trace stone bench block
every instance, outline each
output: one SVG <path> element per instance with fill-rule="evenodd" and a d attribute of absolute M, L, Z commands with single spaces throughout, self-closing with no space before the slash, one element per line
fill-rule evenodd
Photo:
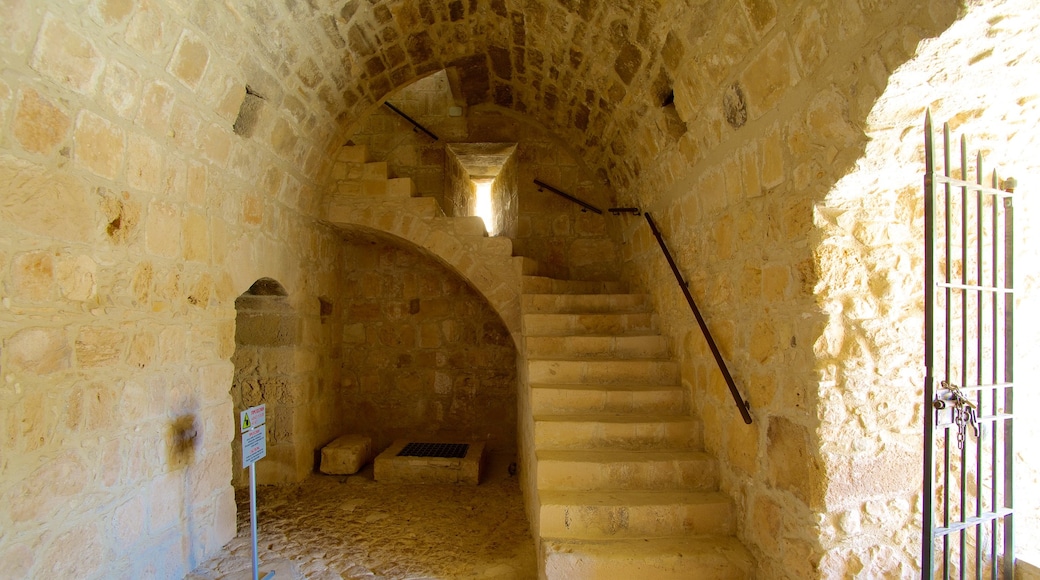
<path fill-rule="evenodd" d="M 372 453 L 372 443 L 370 437 L 358 435 L 343 435 L 322 448 L 321 455 L 320 471 L 325 474 L 342 475 L 348 475 L 353 474 L 360 470 L 370 458 Z"/>

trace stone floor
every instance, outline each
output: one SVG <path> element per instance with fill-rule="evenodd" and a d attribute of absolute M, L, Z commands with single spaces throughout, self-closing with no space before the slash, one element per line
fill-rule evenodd
<path fill-rule="evenodd" d="M 392 484 L 373 481 L 371 465 L 355 476 L 329 476 L 315 474 L 300 484 L 257 487 L 260 571 L 276 571 L 275 580 L 319 579 L 324 580 L 393 580 L 458 579 L 525 580 L 536 577 L 534 547 L 524 513 L 518 477 L 508 475 L 508 459 L 490 460 L 480 486 L 444 484 Z M 252 577 L 248 493 L 247 488 L 238 491 L 239 533 L 218 556 L 206 561 L 187 576 L 187 580 L 243 579 Z"/>

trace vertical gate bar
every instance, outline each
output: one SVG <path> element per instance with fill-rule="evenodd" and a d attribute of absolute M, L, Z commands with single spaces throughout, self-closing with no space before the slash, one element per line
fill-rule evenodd
<path fill-rule="evenodd" d="M 1005 412 L 1008 417 L 1004 424 L 1004 503 L 1006 508 L 1013 508 L 1013 424 L 1014 420 L 1013 397 L 1014 384 L 1013 379 L 1013 324 L 1014 296 L 1006 291 L 1004 297 L 1005 305 L 1004 316 L 1005 320 L 1004 359 L 1005 381 L 1009 386 L 1005 388 Z M 1011 290 L 1014 286 L 1014 272 L 1013 268 L 1014 246 L 1013 234 L 1014 224 L 1014 210 L 1012 196 L 1005 198 L 1005 240 L 1004 247 L 1005 269 L 1005 287 Z M 1014 562 L 1013 512 L 1006 516 L 1003 528 L 1004 542 L 1004 564 L 1005 578 L 1009 580 L 1013 578 Z M 1008 191 L 1013 193 L 1013 187 L 1008 187 Z"/>
<path fill-rule="evenodd" d="M 977 371 L 976 384 L 981 387 L 983 383 L 983 289 L 983 260 L 984 256 L 983 233 L 983 197 L 982 188 L 983 176 L 982 157 L 981 152 L 976 155 L 976 182 L 979 186 L 976 192 L 976 262 L 977 270 L 976 283 L 979 288 L 977 293 L 975 317 L 977 321 L 976 336 L 976 359 Z M 983 481 L 983 438 L 981 428 L 976 438 L 976 450 L 975 503 L 976 507 L 975 516 L 981 517 L 984 494 L 982 485 Z M 983 527 L 979 523 L 976 527 L 976 544 L 975 548 L 976 562 L 976 580 L 982 580 L 983 571 L 982 566 L 983 556 L 982 545 Z M 983 392 L 981 388 L 976 392 L 976 399 L 977 409 L 981 413 L 983 409 Z"/>
<path fill-rule="evenodd" d="M 922 580 L 934 579 L 934 494 L 935 490 L 934 473 L 934 411 L 932 405 L 935 387 L 934 366 L 935 342 L 934 317 L 936 282 L 934 237 L 935 229 L 935 200 L 933 136 L 932 120 L 929 109 L 925 117 L 925 158 L 926 168 L 924 180 L 925 228 L 925 346 L 924 439 L 922 530 Z"/>
<path fill-rule="evenodd" d="M 996 385 L 999 381 L 998 371 L 999 325 L 998 314 L 999 304 L 997 290 L 999 282 L 999 252 L 1000 248 L 999 237 L 999 206 L 1001 202 L 1000 197 L 992 195 L 992 267 L 991 286 L 994 290 L 992 294 L 991 346 L 992 352 L 991 382 Z M 991 438 L 992 455 L 991 460 L 991 470 L 993 474 L 993 480 L 991 492 L 991 505 L 994 511 L 999 508 L 998 499 L 998 431 L 994 422 Z M 991 542 L 992 580 L 997 580 L 999 567 L 998 556 L 998 519 L 993 519 L 991 526 Z M 997 391 L 995 387 L 992 391 L 992 398 L 991 405 L 995 415 L 998 411 L 998 398 Z M 998 184 L 997 174 L 994 170 L 992 180 L 992 188 L 997 190 Z"/>
<path fill-rule="evenodd" d="M 948 380 L 952 373 L 950 330 L 952 323 L 952 289 L 948 286 L 952 279 L 951 255 L 952 251 L 950 235 L 952 215 L 952 189 L 949 180 L 944 183 L 945 215 L 945 276 L 944 280 L 947 284 L 945 291 L 945 321 L 944 332 L 945 376 Z M 944 490 L 943 495 L 944 527 L 949 527 L 950 521 L 950 455 L 949 428 L 944 428 Z M 948 179 L 951 175 L 950 132 L 949 123 L 944 123 L 944 174 Z M 950 555 L 949 548 L 949 534 L 944 534 L 943 539 L 943 580 L 949 580 L 950 573 L 949 566 Z"/>
<path fill-rule="evenodd" d="M 961 205 L 960 219 L 961 233 L 960 241 L 961 251 L 961 283 L 965 288 L 960 291 L 961 342 L 960 373 L 960 385 L 968 385 L 968 293 L 967 289 L 969 264 L 968 257 L 968 186 L 962 186 L 960 199 Z M 959 521 L 963 522 L 967 520 L 969 511 L 968 502 L 968 456 L 970 447 L 967 443 L 967 434 L 965 429 L 963 442 L 960 446 L 960 504 Z M 967 565 L 967 540 L 968 528 L 961 528 L 959 535 L 960 543 L 959 561 L 960 563 L 959 578 L 966 579 Z M 961 179 L 966 182 L 968 168 L 966 137 L 962 135 L 960 141 L 960 163 Z"/>

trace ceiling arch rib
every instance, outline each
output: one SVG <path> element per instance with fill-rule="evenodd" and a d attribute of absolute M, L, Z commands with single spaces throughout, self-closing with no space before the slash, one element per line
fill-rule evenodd
<path fill-rule="evenodd" d="M 369 1 L 353 0 L 329 14 L 315 13 L 313 26 L 321 26 L 321 35 L 335 35 L 331 43 L 341 45 L 343 85 L 342 108 L 336 115 L 345 133 L 391 93 L 430 73 L 445 68 L 457 70 L 464 100 L 470 105 L 493 104 L 529 115 L 581 150 L 586 161 L 601 178 L 617 188 L 626 188 L 661 150 L 674 145 L 686 128 L 674 107 L 662 107 L 682 59 L 685 41 L 674 31 L 683 3 L 570 1 L 477 0 Z"/>

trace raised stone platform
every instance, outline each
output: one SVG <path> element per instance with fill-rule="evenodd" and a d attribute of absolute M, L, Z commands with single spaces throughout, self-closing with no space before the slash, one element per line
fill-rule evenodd
<path fill-rule="evenodd" d="M 423 457 L 399 455 L 411 441 L 407 440 L 397 440 L 386 450 L 377 456 L 374 463 L 374 477 L 376 481 L 398 483 L 458 483 L 478 485 L 484 457 L 485 444 L 481 442 L 468 443 L 468 448 L 463 457 Z M 459 442 L 451 442 L 437 441 L 435 443 L 462 444 Z"/>
<path fill-rule="evenodd" d="M 372 454 L 372 445 L 370 437 L 358 435 L 343 435 L 322 448 L 320 469 L 321 473 L 337 475 L 349 475 L 358 472 L 367 462 Z"/>

